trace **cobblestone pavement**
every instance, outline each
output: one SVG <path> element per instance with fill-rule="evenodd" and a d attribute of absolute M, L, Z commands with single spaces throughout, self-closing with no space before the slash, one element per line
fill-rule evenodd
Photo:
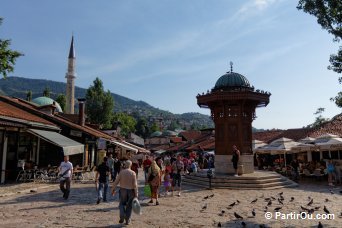
<path fill-rule="evenodd" d="M 217 227 L 219 222 L 223 227 L 242 227 L 242 222 L 246 223 L 248 227 L 259 227 L 260 224 L 264 224 L 268 227 L 316 227 L 319 221 L 326 227 L 342 227 L 342 217 L 338 217 L 342 211 L 342 203 L 341 186 L 331 189 L 334 194 L 330 193 L 330 189 L 324 182 L 303 182 L 298 188 L 262 191 L 258 190 L 234 190 L 220 189 L 208 190 L 200 188 L 185 186 L 184 191 L 180 197 L 175 196 L 161 197 L 159 206 L 147 203 L 150 199 L 144 199 L 143 192 L 143 176 L 139 174 L 139 185 L 140 199 L 143 214 L 139 216 L 133 213 L 131 227 Z M 40 184 L 36 185 L 29 183 L 22 185 L 0 187 L 0 227 L 122 227 L 118 223 L 119 215 L 117 195 L 109 198 L 109 202 L 96 204 L 96 192 L 94 183 L 73 183 L 69 200 L 64 200 L 57 184 Z M 275 207 L 282 207 L 281 212 L 286 213 L 294 212 L 299 213 L 301 205 L 307 208 L 321 207 L 313 214 L 324 213 L 323 209 L 324 205 L 335 215 L 334 219 L 326 220 L 274 219 L 266 220 L 264 210 L 267 203 L 264 199 L 272 196 L 278 199 L 280 191 L 284 193 L 284 205 L 279 204 L 277 200 L 272 201 L 272 205 L 268 207 L 267 211 L 275 215 Z M 234 211 L 243 216 L 243 220 L 237 220 L 234 216 Z M 230 209 L 226 207 L 237 200 L 241 201 Z M 252 217 L 251 211 L 254 207 L 257 216 Z M 312 206 L 306 206 L 310 201 L 308 197 L 313 200 Z M 253 199 L 258 199 L 256 203 L 250 204 Z M 203 198 L 214 193 L 214 197 Z M 291 203 L 291 197 L 295 197 Z"/>

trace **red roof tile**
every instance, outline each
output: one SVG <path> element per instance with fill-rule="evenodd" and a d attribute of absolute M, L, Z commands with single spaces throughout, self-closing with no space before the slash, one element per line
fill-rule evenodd
<path fill-rule="evenodd" d="M 53 126 L 57 126 L 56 125 L 49 121 L 36 115 L 30 113 L 12 105 L 2 100 L 0 100 L 0 116 L 8 117 L 33 122 L 49 125 Z"/>
<path fill-rule="evenodd" d="M 190 141 L 195 139 L 201 136 L 201 131 L 189 130 L 191 131 L 184 131 L 178 134 L 181 136 L 187 141 Z"/>

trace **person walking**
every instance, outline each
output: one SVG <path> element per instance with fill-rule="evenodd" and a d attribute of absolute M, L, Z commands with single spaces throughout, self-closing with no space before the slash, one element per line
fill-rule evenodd
<path fill-rule="evenodd" d="M 95 184 L 97 185 L 98 195 L 97 204 L 99 204 L 103 198 L 103 202 L 107 202 L 107 192 L 108 188 L 109 180 L 110 169 L 107 164 L 108 164 L 108 158 L 106 157 L 104 157 L 103 162 L 97 168 L 97 170 L 95 180 Z"/>
<path fill-rule="evenodd" d="M 114 166 L 113 164 L 114 172 L 112 178 L 112 179 L 114 182 L 121 169 L 121 162 L 117 157 L 117 155 L 114 155 Z"/>
<path fill-rule="evenodd" d="M 107 160 L 107 166 L 109 167 L 112 181 L 113 181 L 115 180 L 114 175 L 114 159 L 112 154 L 109 154 L 109 156 Z"/>
<path fill-rule="evenodd" d="M 161 184 L 161 170 L 156 161 L 154 160 L 153 160 L 150 167 L 148 171 L 148 182 L 150 186 L 151 190 L 151 199 L 149 202 L 149 203 L 153 203 L 153 198 L 156 199 L 156 205 L 159 205 L 158 197 L 159 195 L 159 188 Z"/>
<path fill-rule="evenodd" d="M 119 205 L 120 213 L 120 218 L 119 223 L 123 223 L 125 219 L 127 225 L 131 224 L 132 204 L 133 199 L 138 197 L 138 191 L 137 178 L 135 172 L 131 170 L 132 161 L 128 160 L 127 160 L 123 162 L 123 168 L 120 172 L 113 184 L 112 189 L 112 195 L 115 195 L 116 190 L 115 189 L 118 184 L 120 185 L 119 193 L 120 201 Z"/>
<path fill-rule="evenodd" d="M 61 163 L 58 169 L 59 170 L 60 182 L 60 189 L 63 193 L 63 197 L 64 199 L 68 199 L 70 192 L 70 188 L 73 171 L 73 166 L 71 162 L 69 160 L 69 156 L 64 156 L 64 161 L 62 162 Z"/>
<path fill-rule="evenodd" d="M 181 190 L 182 176 L 182 172 L 184 172 L 184 163 L 183 163 L 181 155 L 178 155 L 177 158 L 177 160 L 173 162 L 172 167 L 173 173 L 172 177 L 173 181 L 172 186 L 172 194 L 173 196 L 174 188 L 174 187 L 178 186 L 178 195 L 176 196 L 180 196 L 181 194 Z"/>
<path fill-rule="evenodd" d="M 238 169 L 237 169 L 238 167 L 237 166 L 240 159 L 240 151 L 238 150 L 236 145 L 233 145 L 233 151 L 232 160 L 231 160 L 233 164 L 233 167 L 235 171 L 235 175 L 233 176 L 238 177 Z"/>
<path fill-rule="evenodd" d="M 148 155 L 146 155 L 145 160 L 143 162 L 143 166 L 144 172 L 145 182 L 147 181 L 148 171 L 150 167 L 152 162 L 151 161 Z"/>

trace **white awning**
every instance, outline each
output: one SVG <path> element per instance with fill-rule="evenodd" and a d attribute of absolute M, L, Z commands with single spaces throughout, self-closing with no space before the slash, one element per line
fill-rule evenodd
<path fill-rule="evenodd" d="M 46 141 L 50 142 L 50 143 L 62 148 L 64 153 L 64 155 L 69 155 L 80 154 L 84 152 L 84 145 L 71 139 L 64 136 L 58 133 L 50 131 L 39 130 L 33 129 L 29 129 L 28 132 Z"/>
<path fill-rule="evenodd" d="M 133 151 L 135 153 L 139 152 L 137 151 L 139 150 L 135 148 L 120 142 L 116 141 L 112 141 L 112 143 L 117 145 L 121 147 L 123 147 L 128 150 Z"/>

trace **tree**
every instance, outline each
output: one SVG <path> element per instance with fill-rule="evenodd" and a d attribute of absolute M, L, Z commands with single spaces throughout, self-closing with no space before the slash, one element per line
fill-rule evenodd
<path fill-rule="evenodd" d="M 112 114 L 114 106 L 114 100 L 109 90 L 106 93 L 104 90 L 102 81 L 98 77 L 93 81 L 93 85 L 88 88 L 86 92 L 86 103 L 87 101 L 86 109 L 86 113 L 91 123 L 99 124 L 101 128 L 110 128 L 111 126 Z"/>
<path fill-rule="evenodd" d="M 317 18 L 317 22 L 322 26 L 322 28 L 326 30 L 334 36 L 334 42 L 340 42 L 342 38 L 342 4 L 341 0 L 300 0 L 298 4 L 297 9 L 302 10 L 305 12 L 315 16 Z M 331 55 L 330 60 L 331 66 L 328 68 L 338 73 L 342 73 L 342 48 L 340 45 L 337 55 Z"/>
<path fill-rule="evenodd" d="M 136 126 L 136 134 L 144 138 L 148 137 L 150 133 L 149 130 L 148 124 L 146 118 L 142 117 L 141 117 L 139 118 L 138 118 Z"/>
<path fill-rule="evenodd" d="M 60 105 L 63 112 L 65 111 L 66 101 L 66 96 L 63 94 L 59 94 L 56 99 L 56 103 L 57 101 Z"/>
<path fill-rule="evenodd" d="M 23 54 L 17 51 L 10 50 L 11 40 L 7 39 L 7 40 L 0 39 L 0 74 L 2 74 L 4 79 L 5 78 L 6 78 L 8 73 L 13 72 L 15 63 L 18 57 L 23 56 Z M 3 17 L 2 19 L 0 16 L 0 26 L 2 23 Z"/>
<path fill-rule="evenodd" d="M 321 107 L 319 108 L 318 108 L 314 114 L 315 116 L 316 114 L 316 118 L 314 123 L 308 126 L 308 127 L 315 128 L 316 128 L 329 121 L 329 119 L 327 118 L 323 118 L 322 114 L 325 110 L 326 109 Z"/>
<path fill-rule="evenodd" d="M 26 98 L 27 101 L 31 102 L 32 100 L 32 92 L 30 89 L 27 93 Z"/>
<path fill-rule="evenodd" d="M 297 9 L 302 10 L 305 12 L 315 16 L 317 19 L 318 24 L 320 24 L 322 28 L 328 31 L 328 32 L 334 36 L 333 42 L 340 42 L 342 39 L 342 0 L 300 0 L 298 4 Z M 331 65 L 327 68 L 334 71 L 338 73 L 342 73 L 342 46 L 339 46 L 337 54 L 331 54 L 329 60 Z M 342 107 L 342 96 L 341 91 L 337 96 L 330 99 L 335 102 L 338 107 Z M 342 77 L 339 77 L 339 83 L 342 84 Z"/>
<path fill-rule="evenodd" d="M 51 92 L 49 88 L 47 87 L 46 86 L 43 92 L 43 96 L 48 97 L 50 97 Z"/>
<path fill-rule="evenodd" d="M 152 133 L 156 131 L 160 131 L 160 127 L 156 124 L 158 123 L 153 123 L 150 128 L 150 133 Z"/>
<path fill-rule="evenodd" d="M 133 132 L 133 133 L 135 132 L 135 128 L 137 123 L 135 119 L 131 116 L 127 114 L 123 113 L 115 113 L 112 118 L 112 122 L 113 124 L 118 123 L 120 123 L 121 132 L 121 135 L 126 136 L 130 133 Z"/>

